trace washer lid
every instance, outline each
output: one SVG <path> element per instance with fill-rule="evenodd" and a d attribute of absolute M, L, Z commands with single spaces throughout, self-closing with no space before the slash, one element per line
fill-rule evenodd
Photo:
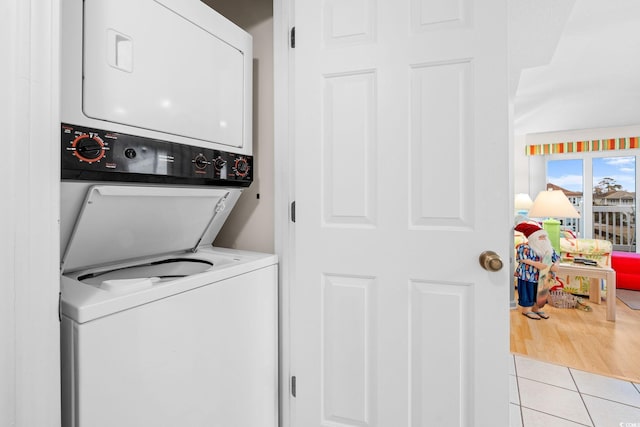
<path fill-rule="evenodd" d="M 100 185 L 95 185 L 89 188 L 62 259 L 62 273 L 128 260 L 195 249 L 199 246 L 211 244 L 236 202 L 242 190 L 238 189 Z"/>

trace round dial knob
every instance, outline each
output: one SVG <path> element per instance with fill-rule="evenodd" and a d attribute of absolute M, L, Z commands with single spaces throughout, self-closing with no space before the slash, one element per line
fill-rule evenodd
<path fill-rule="evenodd" d="M 80 161 L 84 161 L 90 163 L 98 162 L 105 154 L 105 145 L 102 139 L 96 135 L 92 136 L 88 134 L 84 134 L 79 136 L 73 141 L 72 146 L 75 149 L 73 153 Z"/>
<path fill-rule="evenodd" d="M 214 161 L 214 166 L 216 170 L 220 170 L 225 166 L 227 162 L 221 157 L 219 155 Z"/>
<path fill-rule="evenodd" d="M 242 177 L 246 176 L 249 171 L 249 165 L 247 159 L 243 158 L 240 158 L 236 159 L 234 167 L 236 175 Z"/>
<path fill-rule="evenodd" d="M 199 154 L 195 157 L 194 162 L 196 168 L 200 169 L 204 169 L 209 163 L 204 155 L 200 154 Z"/>

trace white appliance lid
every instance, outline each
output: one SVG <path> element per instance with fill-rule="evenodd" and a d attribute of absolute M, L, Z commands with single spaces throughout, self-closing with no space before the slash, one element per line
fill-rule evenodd
<path fill-rule="evenodd" d="M 203 188 L 115 185 L 94 185 L 89 188 L 62 258 L 62 272 L 66 272 L 128 260 L 194 249 L 199 246 L 211 244 L 236 202 L 242 190 L 234 188 Z"/>

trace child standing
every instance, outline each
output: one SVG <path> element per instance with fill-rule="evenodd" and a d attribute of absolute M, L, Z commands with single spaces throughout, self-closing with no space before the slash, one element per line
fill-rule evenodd
<path fill-rule="evenodd" d="M 528 238 L 528 243 L 522 244 L 517 248 L 516 260 L 518 264 L 514 275 L 518 281 L 519 304 L 522 308 L 522 314 L 533 320 L 547 319 L 550 317 L 542 309 L 546 302 L 546 296 L 542 299 L 537 298 L 540 279 L 544 279 L 546 274 L 550 274 L 557 271 L 557 264 L 560 257 L 551 245 L 547 232 L 534 222 L 521 222 L 514 229 L 522 233 Z"/>

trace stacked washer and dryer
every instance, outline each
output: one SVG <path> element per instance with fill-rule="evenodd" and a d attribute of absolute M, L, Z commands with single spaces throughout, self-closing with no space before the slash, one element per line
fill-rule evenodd
<path fill-rule="evenodd" d="M 212 243 L 242 192 L 253 180 L 251 113 L 252 37 L 198 0 L 62 0 L 61 169 L 61 311 L 63 427 L 277 426 L 277 259 L 275 255 L 212 247 Z"/>

